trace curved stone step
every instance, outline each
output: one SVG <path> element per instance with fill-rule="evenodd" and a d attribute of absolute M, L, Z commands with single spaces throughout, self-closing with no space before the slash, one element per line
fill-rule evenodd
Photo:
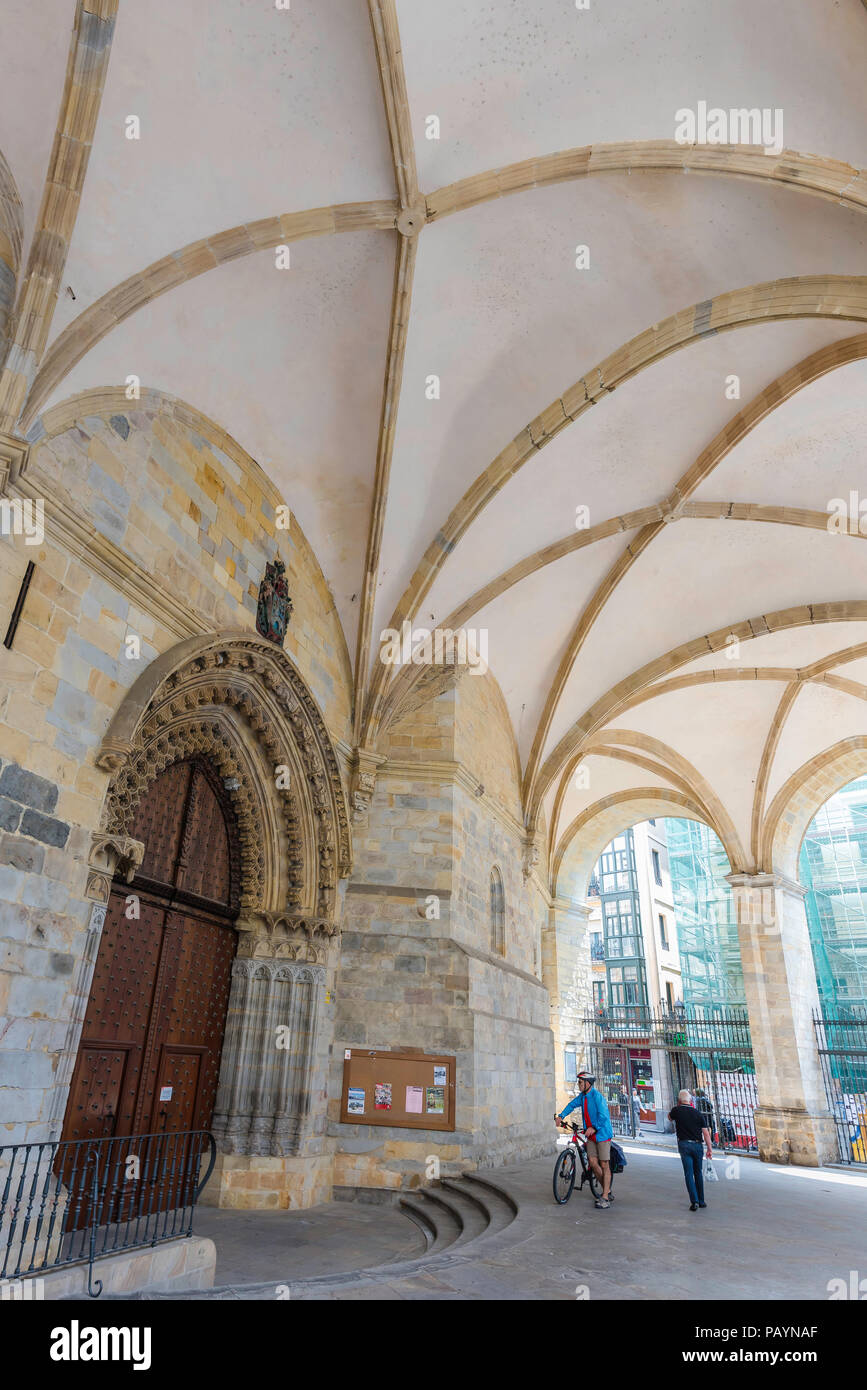
<path fill-rule="evenodd" d="M 416 1189 L 412 1195 L 414 1200 L 423 1206 L 437 1231 L 437 1239 L 433 1253 L 438 1253 L 462 1242 L 466 1237 L 464 1211 L 457 1200 L 451 1200 L 437 1188 L 426 1187 Z"/>
<path fill-rule="evenodd" d="M 420 1231 L 425 1241 L 425 1254 L 430 1253 L 438 1247 L 439 1232 L 428 1208 L 415 1200 L 410 1196 L 401 1196 L 398 1204 L 401 1211 Z"/>
<path fill-rule="evenodd" d="M 457 1179 L 448 1179 L 449 1184 L 473 1200 L 483 1209 L 486 1219 L 485 1234 L 496 1234 L 508 1227 L 516 1218 L 518 1211 L 517 1203 L 505 1192 L 489 1180 L 477 1178 L 474 1173 L 466 1173 Z"/>
<path fill-rule="evenodd" d="M 484 1205 L 475 1198 L 475 1194 L 471 1195 L 447 1181 L 430 1188 L 423 1189 L 427 1200 L 441 1204 L 453 1212 L 461 1230 L 453 1243 L 453 1247 L 463 1247 L 483 1234 L 488 1227 L 489 1219 Z"/>
<path fill-rule="evenodd" d="M 519 1215 L 519 1206 L 512 1194 L 488 1177 L 482 1176 L 476 1171 L 468 1171 L 461 1175 L 460 1181 L 471 1186 L 476 1191 L 482 1194 L 488 1206 L 492 1229 L 500 1230 L 509 1225 Z"/>

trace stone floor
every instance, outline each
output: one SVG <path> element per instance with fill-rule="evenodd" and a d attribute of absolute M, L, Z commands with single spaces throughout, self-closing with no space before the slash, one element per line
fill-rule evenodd
<path fill-rule="evenodd" d="M 395 1206 L 371 1205 L 360 1202 L 333 1202 L 299 1212 L 246 1212 L 204 1207 L 197 1211 L 194 1224 L 196 1234 L 213 1239 L 217 1248 L 216 1285 L 230 1285 L 295 1280 L 342 1273 L 395 1260 L 412 1260 L 425 1253 L 425 1241 L 420 1231 Z"/>
<path fill-rule="evenodd" d="M 828 1300 L 828 1280 L 867 1276 L 867 1170 L 773 1168 L 752 1159 L 715 1159 L 720 1181 L 707 1187 L 708 1210 L 690 1213 L 678 1156 L 666 1147 L 646 1146 L 627 1142 L 628 1168 L 615 1182 L 616 1201 L 608 1211 L 596 1210 L 587 1188 L 561 1207 L 553 1202 L 551 1180 L 555 1151 L 547 1158 L 485 1172 L 518 1204 L 518 1215 L 506 1229 L 474 1238 L 469 1244 L 418 1259 L 421 1242 L 407 1219 L 394 1209 L 347 1203 L 271 1217 L 201 1211 L 196 1220 L 197 1233 L 213 1235 L 221 1248 L 217 1276 L 222 1287 L 189 1297 L 275 1299 L 324 1300 L 524 1300 L 625 1299 Z M 388 1259 L 377 1271 L 369 1266 Z"/>

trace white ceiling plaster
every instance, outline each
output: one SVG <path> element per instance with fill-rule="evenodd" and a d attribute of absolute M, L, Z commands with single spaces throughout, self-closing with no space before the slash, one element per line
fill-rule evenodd
<path fill-rule="evenodd" d="M 516 733 L 523 766 L 540 715 L 544 694 L 554 675 L 574 621 L 576 596 L 592 592 L 616 556 L 618 549 L 635 533 L 627 532 L 591 548 L 570 554 L 525 581 L 520 586 L 481 609 L 466 625 L 470 629 L 487 629 L 489 665 L 503 692 Z M 423 608 L 418 622 L 427 624 L 431 610 Z"/>
<path fill-rule="evenodd" d="M 419 558 L 471 482 L 540 411 L 612 351 L 659 320 L 724 291 L 783 276 L 834 270 L 858 274 L 867 262 L 867 219 L 818 199 L 741 181 L 685 180 L 676 174 L 618 176 L 540 189 L 476 207 L 428 227 L 421 236 L 388 501 L 375 626 L 385 626 Z M 717 361 L 723 377 L 746 361 L 748 374 L 756 371 L 754 356 L 744 357 L 737 344 L 751 330 L 721 335 Z M 541 451 L 537 468 L 546 469 L 549 450 L 580 450 L 586 415 L 565 431 L 566 438 Z M 591 270 L 575 270 L 575 245 L 591 245 Z M 560 525 L 559 504 L 538 488 L 534 506 L 537 513 L 556 505 Z M 426 380 L 435 373 L 440 379 L 440 400 L 426 398 Z M 684 381 L 691 370 L 687 351 L 672 355 Z M 644 476 L 644 461 L 637 441 L 630 470 Z M 672 485 L 681 469 L 668 465 Z M 713 437 L 718 413 L 701 446 Z M 636 382 L 627 382 L 619 392 L 630 393 Z M 706 393 L 700 388 L 696 420 Z M 512 505 L 509 486 L 502 505 Z M 640 489 L 623 487 L 624 498 Z M 800 359 L 794 350 L 785 367 Z M 629 407 L 616 405 L 612 417 Z"/>
<path fill-rule="evenodd" d="M 799 528 L 730 521 L 679 520 L 659 534 L 621 581 L 591 632 L 568 681 L 552 725 L 547 752 L 597 698 L 634 670 L 688 640 L 753 617 L 801 604 L 839 601 L 860 597 L 867 585 L 867 547 L 860 542 Z"/>
<path fill-rule="evenodd" d="M 835 668 L 834 674 L 867 685 L 867 658 L 841 664 Z M 867 634 L 861 637 L 862 642 L 867 641 Z"/>
<path fill-rule="evenodd" d="M 819 684 L 808 683 L 800 693 L 783 727 L 769 780 L 766 806 L 770 803 L 785 780 L 812 757 L 848 737 L 867 733 L 867 704 L 860 698 Z"/>
<path fill-rule="evenodd" d="M 613 723 L 614 729 L 627 728 L 656 737 L 687 759 L 703 776 L 729 812 L 745 850 L 749 850 L 751 817 L 755 782 L 769 728 L 784 688 L 780 683 L 764 682 L 734 682 L 723 686 L 707 686 L 670 692 L 627 712 Z"/>
<path fill-rule="evenodd" d="M 591 756 L 582 760 L 578 773 L 572 776 L 562 802 L 558 827 L 558 839 L 577 816 L 594 803 L 607 796 L 635 787 L 660 786 L 671 788 L 671 781 L 648 770 L 641 766 L 618 759 L 596 756 Z M 586 773 L 589 787 L 576 784 L 583 769 Z M 651 756 L 636 750 L 640 756 Z"/>
<path fill-rule="evenodd" d="M 574 533 L 577 506 L 588 507 L 590 525 L 662 500 L 722 427 L 779 374 L 828 343 L 851 336 L 852 324 L 798 320 L 784 323 L 758 324 L 705 339 L 652 365 L 598 404 L 531 458 L 511 481 L 493 498 L 445 564 L 431 592 L 429 605 L 445 615 L 487 582 L 493 573 L 501 573 L 531 553 Z M 728 400 L 725 395 L 726 377 L 734 370 L 740 377 L 741 399 Z M 715 472 L 707 483 L 707 497 L 731 501 L 728 491 L 714 492 Z M 689 409 L 683 408 L 684 377 L 689 379 Z"/>
<path fill-rule="evenodd" d="M 783 108 L 785 146 L 803 152 L 817 152 L 858 164 L 864 161 L 863 55 L 867 23 L 857 0 L 826 6 L 811 0 L 790 0 L 783 6 L 738 0 L 717 7 L 688 0 L 622 0 L 615 5 L 593 0 L 587 10 L 578 10 L 572 0 L 436 0 L 436 4 L 397 0 L 421 184 L 426 190 L 492 167 L 558 150 L 598 142 L 674 139 L 676 111 L 705 99 L 709 106 Z M 425 118 L 434 113 L 441 118 L 441 139 L 425 139 Z"/>
<path fill-rule="evenodd" d="M 732 451 L 695 493 L 695 498 L 785 505 L 825 512 L 835 497 L 848 501 L 851 489 L 859 492 L 865 503 L 865 529 L 867 525 L 867 480 L 864 467 L 864 441 L 867 430 L 867 360 L 845 364 L 808 385 L 764 419 Z"/>
<path fill-rule="evenodd" d="M 152 302 L 96 345 L 53 395 L 54 402 L 90 387 L 123 384 L 129 372 L 140 376 L 142 385 L 168 391 L 211 417 L 245 448 L 271 477 L 297 517 L 333 591 L 352 656 L 359 603 L 351 601 L 361 584 L 373 483 L 394 256 L 394 235 L 364 232 L 354 236 L 313 239 L 292 247 L 291 269 L 278 270 L 270 251 L 232 261 Z"/>
<path fill-rule="evenodd" d="M 235 0 L 229 5 L 203 0 L 150 0 L 120 5 L 100 115 L 65 277 L 76 293 L 76 303 L 62 298 L 53 325 L 54 336 L 80 311 L 119 282 L 186 244 L 254 220 L 332 203 L 394 197 L 394 180 L 371 27 L 366 5 L 358 0 L 316 0 L 279 11 L 271 0 Z M 124 122 L 131 113 L 141 118 L 141 139 L 126 139 Z"/>

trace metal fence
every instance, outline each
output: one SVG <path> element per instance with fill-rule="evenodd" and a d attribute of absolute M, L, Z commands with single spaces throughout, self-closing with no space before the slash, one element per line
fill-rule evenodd
<path fill-rule="evenodd" d="M 666 1115 L 682 1089 L 690 1090 L 698 1109 L 704 1114 L 715 1144 L 726 1151 L 757 1153 L 754 1111 L 758 1104 L 747 1009 L 734 1007 L 701 1009 L 619 1006 L 600 1009 L 585 1016 L 585 1034 L 590 1065 L 608 1101 L 615 1133 L 635 1138 L 642 1126 L 671 1129 Z M 636 1067 L 652 1075 L 653 1106 L 644 1106 L 646 1097 L 635 1083 Z"/>
<path fill-rule="evenodd" d="M 90 1264 L 102 1257 L 191 1235 L 194 1206 L 215 1165 L 216 1144 L 208 1130 L 188 1131 L 70 1141 L 57 1141 L 0 1147 L 0 1279 L 15 1279 L 82 1262 Z M 94 1281 L 90 1270 L 87 1292 L 97 1297 L 103 1285 Z M 202 1178 L 199 1173 L 207 1152 L 207 1170 Z"/>
<path fill-rule="evenodd" d="M 829 1108 L 834 1116 L 840 1161 L 850 1164 L 867 1163 L 867 1009 L 852 1006 L 837 1012 L 815 1011 L 813 1017 L 817 1045 Z"/>

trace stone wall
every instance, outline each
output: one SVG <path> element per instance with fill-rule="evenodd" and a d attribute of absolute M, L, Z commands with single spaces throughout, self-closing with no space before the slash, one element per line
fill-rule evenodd
<path fill-rule="evenodd" d="M 539 1152 L 549 1144 L 553 1078 L 547 994 L 538 977 L 540 930 L 546 906 L 536 884 L 523 881 L 517 772 L 511 730 L 494 678 L 468 676 L 396 724 L 379 752 L 385 755 L 368 812 L 354 833 L 355 867 L 346 898 L 329 1103 L 330 1129 L 336 1140 L 335 1186 L 398 1188 L 428 1181 L 435 1169 L 447 1173 Z M 455 1056 L 457 1081 L 455 1133 L 340 1123 L 344 1048 L 381 1049 L 416 1048 Z M 495 863 L 502 872 L 506 901 L 506 958 L 491 949 L 489 880 Z"/>
<path fill-rule="evenodd" d="M 335 743 L 348 734 L 351 694 L 349 659 L 331 595 L 297 524 L 277 528 L 279 497 L 255 464 L 226 436 L 156 392 L 122 408 L 111 392 L 112 403 L 72 422 L 37 424 L 25 475 L 46 496 L 47 540 L 30 546 L 22 536 L 0 538 L 0 606 L 10 613 L 29 560 L 36 566 L 12 649 L 0 648 L 0 1142 L 40 1141 L 59 1133 L 90 978 L 81 967 L 93 905 L 85 896 L 91 833 L 98 827 L 110 776 L 94 764 L 100 741 L 124 696 L 151 660 L 194 632 L 232 628 L 255 631 L 256 590 L 265 564 L 278 550 L 285 560 L 294 609 L 285 648 L 315 696 Z"/>

